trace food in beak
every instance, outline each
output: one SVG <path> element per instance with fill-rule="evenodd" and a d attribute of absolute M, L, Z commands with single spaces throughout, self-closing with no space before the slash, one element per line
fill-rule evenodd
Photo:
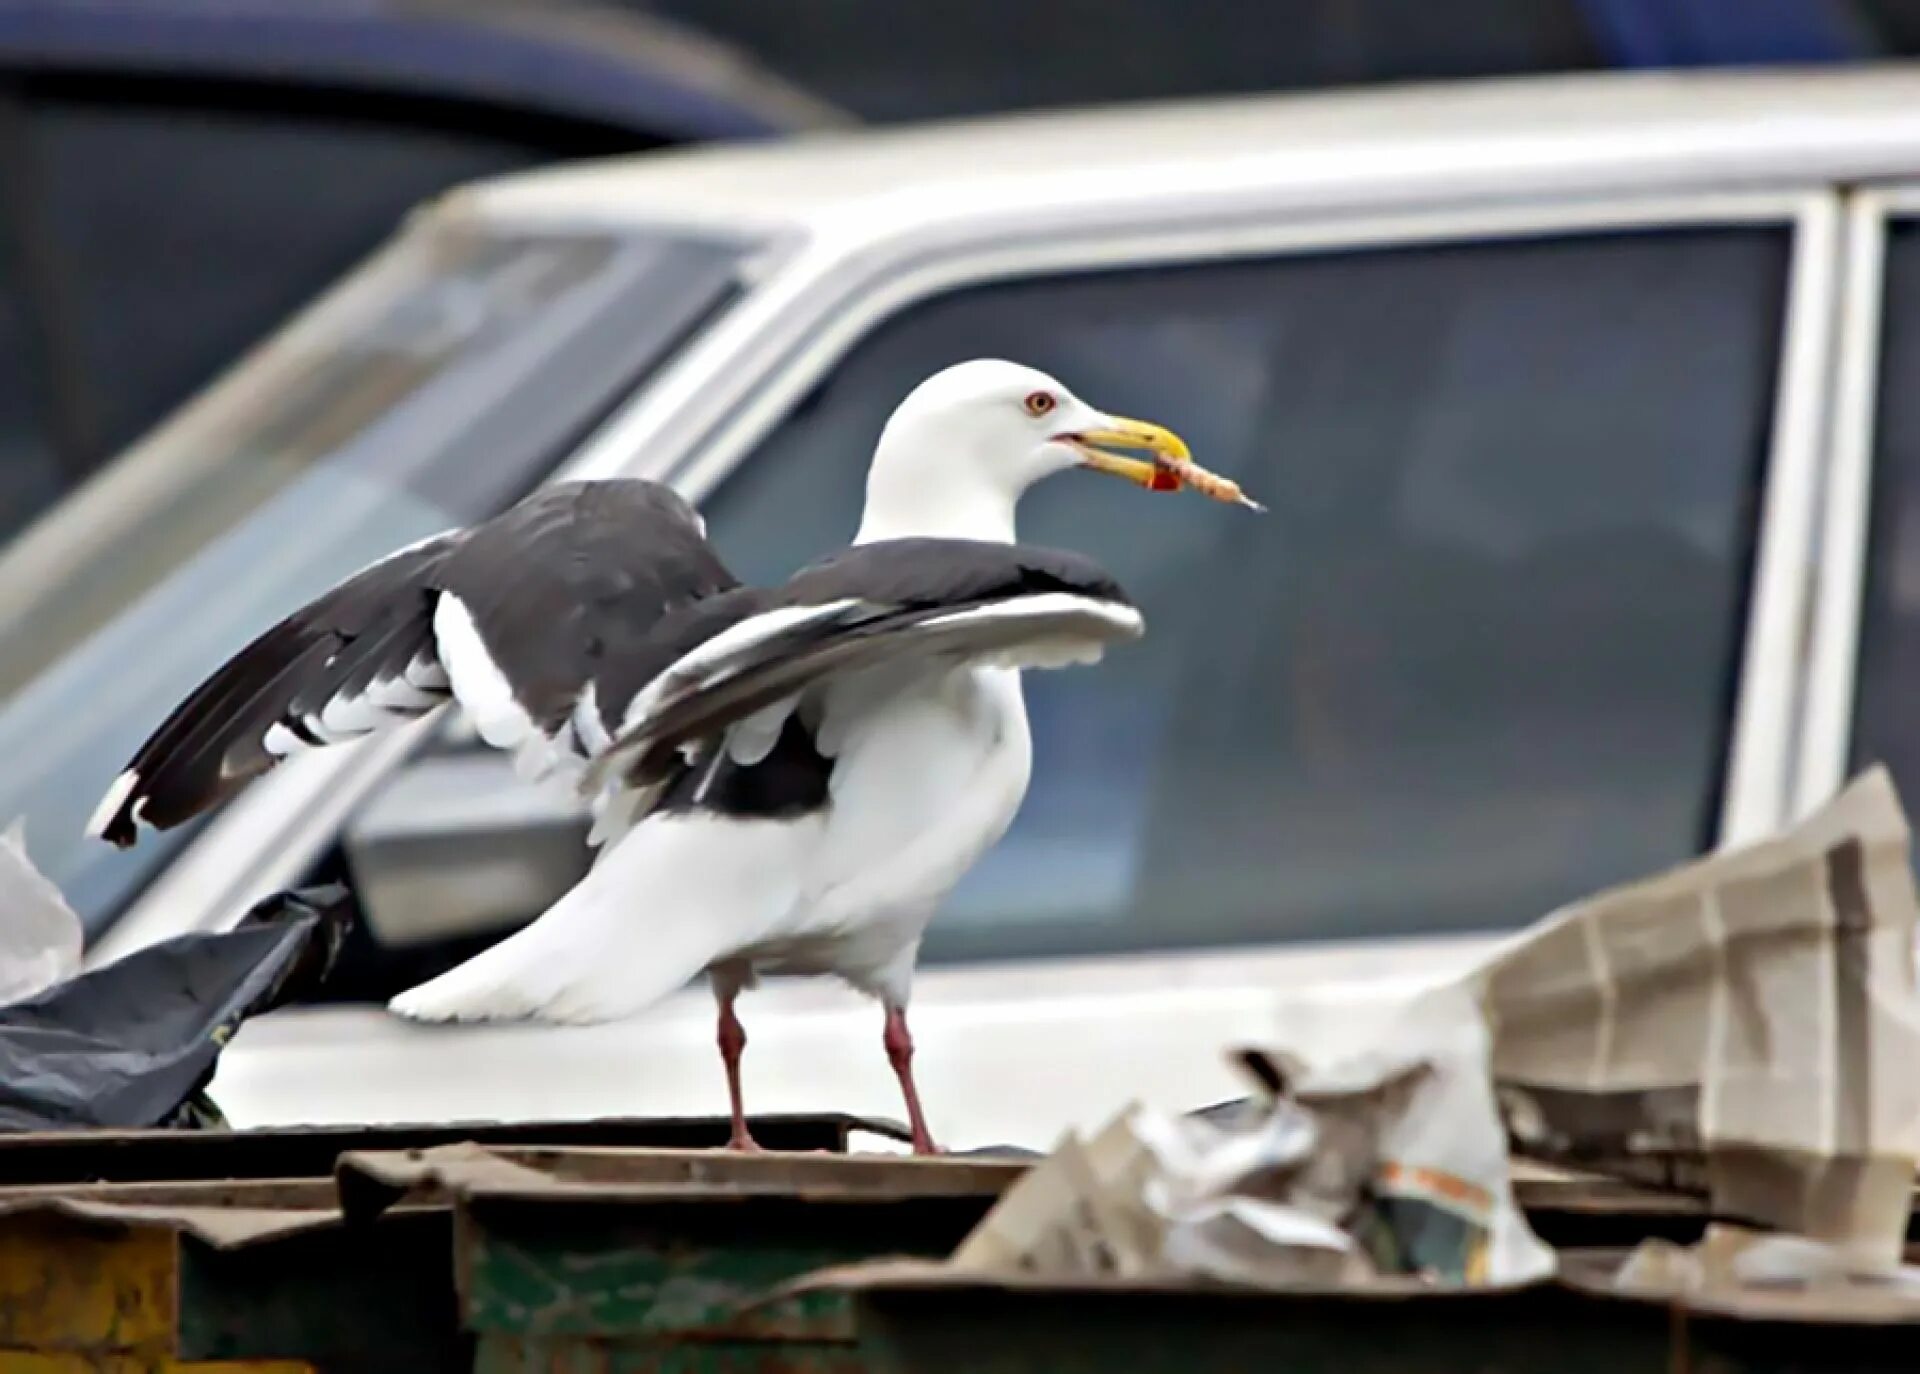
<path fill-rule="evenodd" d="M 1188 488 L 1217 501 L 1244 506 L 1258 512 L 1264 512 L 1266 507 L 1246 495 L 1237 482 L 1209 471 L 1189 458 L 1183 459 L 1163 454 L 1154 454 L 1156 472 L 1172 477 L 1177 486 Z"/>
<path fill-rule="evenodd" d="M 1122 417 L 1110 417 L 1107 426 L 1061 437 L 1081 453 L 1085 466 L 1126 479 L 1156 492 L 1190 489 L 1222 502 L 1264 511 L 1266 507 L 1248 497 L 1236 482 L 1207 470 L 1193 461 L 1185 442 L 1161 426 Z M 1127 454 L 1146 454 L 1145 458 L 1131 457 Z"/>

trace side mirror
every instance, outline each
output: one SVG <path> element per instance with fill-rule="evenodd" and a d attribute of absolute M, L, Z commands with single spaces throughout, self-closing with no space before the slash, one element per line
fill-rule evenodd
<path fill-rule="evenodd" d="M 585 843 L 590 818 L 586 807 L 560 779 L 532 785 L 515 775 L 509 757 L 483 748 L 419 757 L 400 770 L 350 824 L 343 837 L 344 855 L 360 901 L 367 933 L 391 950 L 471 936 L 505 933 L 535 917 L 584 875 L 592 857 Z"/>

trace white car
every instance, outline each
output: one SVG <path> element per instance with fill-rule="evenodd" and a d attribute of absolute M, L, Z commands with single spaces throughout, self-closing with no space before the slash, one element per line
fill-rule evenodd
<path fill-rule="evenodd" d="M 1097 556 L 1145 608 L 1148 636 L 1095 668 L 1030 677 L 1036 777 L 1020 821 L 932 926 L 913 1005 L 920 1075 L 936 1134 L 951 1145 L 1047 1142 L 1136 1098 L 1187 1108 L 1240 1091 L 1220 1052 L 1302 988 L 1340 997 L 1443 971 L 1566 899 L 1783 824 L 1872 757 L 1920 775 L 1911 701 L 1920 654 L 1920 69 L 1717 75 L 1624 75 L 1147 107 L 839 136 L 548 170 L 467 187 L 424 210 L 369 264 L 0 556 L 0 818 L 27 813 L 32 853 L 84 911 L 97 960 L 179 932 L 221 928 L 270 891 L 329 876 L 351 881 L 366 916 L 330 1002 L 249 1023 L 225 1054 L 213 1094 L 238 1124 L 720 1113 L 725 1102 L 709 994 L 695 987 L 633 1022 L 594 1028 L 416 1028 L 387 1017 L 379 1002 L 540 911 L 586 864 L 575 800 L 523 787 L 451 721 L 296 760 L 202 823 L 118 853 L 79 836 L 99 793 L 162 714 L 223 657 L 304 598 L 392 547 L 494 511 L 550 476 L 663 476 L 701 502 L 716 544 L 742 577 L 779 577 L 850 536 L 879 422 L 914 382 L 949 361 L 994 354 L 1041 366 L 1100 403 L 1163 420 L 1273 509 L 1266 518 L 1064 477 L 1028 498 L 1021 535 Z M 898 1113 L 875 1006 L 827 983 L 773 984 L 742 1001 L 754 1110 Z"/>

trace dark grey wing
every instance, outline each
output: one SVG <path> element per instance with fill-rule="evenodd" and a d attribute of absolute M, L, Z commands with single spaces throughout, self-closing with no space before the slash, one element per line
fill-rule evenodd
<path fill-rule="evenodd" d="M 111 787 L 88 829 L 120 846 L 132 844 L 140 820 L 162 829 L 182 823 L 228 797 L 292 752 L 360 736 L 420 716 L 455 695 L 475 713 L 504 699 L 544 741 L 567 732 L 580 696 L 609 663 L 618 663 L 666 614 L 737 584 L 707 543 L 697 514 L 677 494 L 649 481 L 570 482 L 542 489 L 500 516 L 470 530 L 450 532 L 376 563 L 273 626 L 232 658 L 168 716 Z M 463 667 L 501 690 L 486 701 L 473 701 L 438 629 L 447 599 L 454 598 L 479 650 Z"/>
<path fill-rule="evenodd" d="M 825 681 L 892 662 L 1000 663 L 1027 668 L 1093 661 L 1111 642 L 1138 637 L 1144 628 L 1139 613 L 1114 580 L 1088 558 L 1056 550 L 961 540 L 915 539 L 858 546 L 803 571 L 775 592 L 739 593 L 662 622 L 651 638 L 659 667 L 626 708 L 623 729 L 585 778 L 589 791 L 616 779 L 636 788 L 673 780 L 688 756 L 725 738 L 733 761 L 748 766 L 793 743 L 798 698 Z"/>
<path fill-rule="evenodd" d="M 169 714 L 114 782 L 89 825 L 89 832 L 123 848 L 134 843 L 138 821 L 162 830 L 179 824 L 225 799 L 297 749 L 364 734 L 378 721 L 408 719 L 438 705 L 447 696 L 447 682 L 433 654 L 433 577 L 463 535 L 452 531 L 388 557 L 363 570 L 268 629 L 223 665 Z"/>
<path fill-rule="evenodd" d="M 491 743 L 513 749 L 533 737 L 579 755 L 604 742 L 607 727 L 595 706 L 613 698 L 608 681 L 631 674 L 628 665 L 649 660 L 652 633 L 664 618 L 740 585 L 707 541 L 699 516 L 681 496 L 654 482 L 634 480 L 567 484 L 546 490 L 472 533 L 441 570 L 440 586 L 472 624 L 485 660 L 468 666 L 441 646 L 455 690 Z M 484 709 L 481 689 L 468 693 L 462 669 L 471 666 L 478 678 L 496 678 L 511 692 L 511 707 L 503 712 Z M 597 739 L 581 740 L 582 728 Z"/>

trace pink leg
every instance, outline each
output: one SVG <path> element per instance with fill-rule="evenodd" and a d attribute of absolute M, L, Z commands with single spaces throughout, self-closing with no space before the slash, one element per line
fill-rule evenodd
<path fill-rule="evenodd" d="M 888 1004 L 883 1040 L 890 1063 L 900 1084 L 908 1114 L 914 1152 L 921 1155 L 940 1153 L 928 1129 L 912 1074 L 913 1041 L 908 1027 L 904 1008 Z"/>
<path fill-rule="evenodd" d="M 735 992 L 720 993 L 717 1039 L 727 1075 L 732 1124 L 729 1149 L 757 1153 L 761 1148 L 751 1135 L 746 1124 L 740 1075 L 740 1062 L 747 1040 L 745 1031 L 734 1011 Z"/>

